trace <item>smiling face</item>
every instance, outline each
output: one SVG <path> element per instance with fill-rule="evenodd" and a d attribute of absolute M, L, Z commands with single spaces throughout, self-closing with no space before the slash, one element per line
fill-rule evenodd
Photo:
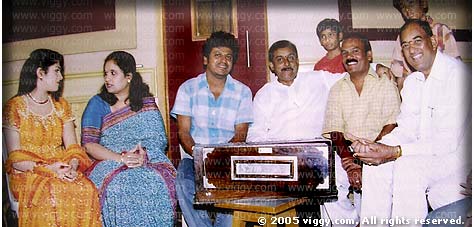
<path fill-rule="evenodd" d="M 346 70 L 349 74 L 366 74 L 369 69 L 369 65 L 372 59 L 372 51 L 365 51 L 364 44 L 361 39 L 353 38 L 349 38 L 344 40 L 342 44 L 341 51 L 343 58 L 343 63 Z"/>
<path fill-rule="evenodd" d="M 114 60 L 110 60 L 105 63 L 104 68 L 104 78 L 105 86 L 108 92 L 112 94 L 124 94 L 128 95 L 129 91 L 129 85 L 128 80 L 132 78 L 130 74 L 125 75 L 124 73 L 119 67 Z"/>
<path fill-rule="evenodd" d="M 61 67 L 59 63 L 55 63 L 47 68 L 46 72 L 42 69 L 38 69 L 39 75 L 42 79 L 41 82 L 44 83 L 45 87 L 48 92 L 53 92 L 58 91 L 60 83 L 63 78 L 61 71 Z"/>
<path fill-rule="evenodd" d="M 213 47 L 208 57 L 203 56 L 203 62 L 206 67 L 206 75 L 216 77 L 221 79 L 226 77 L 231 71 L 233 66 L 233 59 L 232 50 L 227 47 Z"/>
<path fill-rule="evenodd" d="M 278 76 L 278 81 L 283 84 L 289 86 L 292 84 L 297 75 L 299 65 L 299 61 L 296 52 L 292 48 L 288 47 L 285 47 L 277 49 L 273 52 L 273 58 L 269 64 L 270 70 Z"/>
<path fill-rule="evenodd" d="M 330 29 L 324 29 L 320 34 L 319 39 L 321 44 L 326 51 L 331 51 L 336 49 L 340 47 L 340 42 L 342 38 L 342 33 L 335 33 L 337 32 Z"/>
<path fill-rule="evenodd" d="M 429 37 L 423 29 L 417 24 L 412 23 L 408 25 L 402 32 L 400 36 L 402 49 L 403 54 L 408 64 L 409 64 L 418 71 L 422 72 L 426 76 L 430 75 L 429 74 L 436 55 L 437 43 L 436 39 L 433 37 Z"/>

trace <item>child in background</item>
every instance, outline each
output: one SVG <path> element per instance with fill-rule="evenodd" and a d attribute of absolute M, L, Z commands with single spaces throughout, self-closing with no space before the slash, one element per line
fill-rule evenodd
<path fill-rule="evenodd" d="M 333 73 L 341 73 L 345 72 L 345 70 L 342 61 L 342 57 L 341 53 L 340 44 L 343 38 L 342 28 L 340 24 L 337 20 L 333 19 L 326 18 L 319 23 L 316 31 L 322 47 L 327 51 L 327 54 L 319 61 L 314 65 L 314 70 L 324 70 Z"/>

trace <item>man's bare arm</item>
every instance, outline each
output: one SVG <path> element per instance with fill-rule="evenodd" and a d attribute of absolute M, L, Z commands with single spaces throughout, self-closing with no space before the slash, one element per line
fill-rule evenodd
<path fill-rule="evenodd" d="M 233 138 L 229 141 L 230 143 L 245 142 L 246 140 L 248 129 L 249 127 L 249 123 L 243 123 L 235 125 L 235 133 Z"/>
<path fill-rule="evenodd" d="M 192 148 L 195 144 L 195 142 L 190 133 L 191 123 L 191 116 L 177 115 L 178 131 L 178 137 L 181 145 L 184 150 L 184 151 L 192 156 L 193 152 Z"/>

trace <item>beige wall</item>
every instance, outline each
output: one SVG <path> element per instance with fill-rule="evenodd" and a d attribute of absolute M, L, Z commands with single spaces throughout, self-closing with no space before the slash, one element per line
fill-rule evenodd
<path fill-rule="evenodd" d="M 268 27 L 268 41 L 269 45 L 278 40 L 285 39 L 292 41 L 297 47 L 300 60 L 300 70 L 305 71 L 312 70 L 314 65 L 326 52 L 321 46 L 316 35 L 316 27 L 319 22 L 326 18 L 332 18 L 339 19 L 338 5 L 338 1 L 328 0 L 296 0 L 291 2 L 284 0 L 269 0 L 267 3 Z M 429 13 L 432 13 L 436 18 L 454 28 L 465 27 L 469 24 L 471 16 L 467 17 L 462 16 L 471 11 L 467 9 L 460 2 L 457 4 L 452 4 L 453 1 L 431 0 Z M 397 23 L 399 27 L 403 22 L 399 13 L 391 5 L 392 1 L 380 0 L 375 1 L 357 0 L 352 0 L 353 11 L 359 11 L 359 13 L 352 15 L 359 23 L 368 24 L 363 20 L 368 13 L 360 13 L 363 9 L 381 13 L 380 8 L 388 4 L 387 13 L 396 16 L 393 23 Z M 396 41 L 371 41 L 374 57 L 374 62 L 380 62 L 386 64 L 390 63 L 394 45 L 396 45 Z M 450 4 L 449 7 L 465 13 L 455 14 L 457 19 L 453 25 L 440 14 L 439 3 Z M 467 62 L 471 62 L 471 43 L 463 42 L 458 42 L 458 48 L 463 59 Z M 368 16 L 367 21 L 382 23 L 375 20 L 376 15 Z M 461 19 L 465 17 L 466 21 Z M 358 26 L 354 23 L 354 27 Z"/>
<path fill-rule="evenodd" d="M 117 16 L 117 29 L 113 31 L 84 33 L 80 35 L 70 35 L 34 40 L 27 42 L 19 42 L 3 45 L 4 55 L 3 59 L 2 88 L 2 105 L 16 93 L 20 71 L 26 55 L 22 55 L 17 53 L 28 53 L 37 48 L 51 48 L 65 54 L 65 88 L 64 97 L 72 104 L 76 117 L 77 132 L 79 132 L 80 120 L 83 109 L 88 99 L 95 94 L 103 83 L 102 76 L 103 59 L 114 50 L 124 50 L 129 52 L 135 57 L 137 64 L 143 65 L 138 70 L 150 86 L 152 91 L 159 99 L 159 104 L 166 122 L 168 115 L 164 84 L 164 73 L 162 21 L 161 2 L 137 0 L 135 4 L 125 0 L 117 0 L 116 12 Z M 17 60 L 5 61 L 9 59 L 22 58 Z M 77 49 L 68 48 L 75 45 Z M 8 54 L 15 55 L 8 58 Z M 125 27 L 119 24 L 126 23 Z"/>
<path fill-rule="evenodd" d="M 16 93 L 19 75 L 25 57 L 24 53 L 28 53 L 37 48 L 48 47 L 65 53 L 66 77 L 65 97 L 72 103 L 77 117 L 76 123 L 79 124 L 82 111 L 87 100 L 96 93 L 102 84 L 102 66 L 104 58 L 114 50 L 125 50 L 130 52 L 135 56 L 137 63 L 143 65 L 139 70 L 150 85 L 154 94 L 159 98 L 159 104 L 166 124 L 169 118 L 165 79 L 163 35 L 163 15 L 161 1 L 136 0 L 136 5 L 133 1 L 117 0 L 117 30 L 112 32 L 95 32 L 78 35 L 69 35 L 35 40 L 28 42 L 19 42 L 3 45 L 2 104 Z M 269 44 L 281 39 L 289 39 L 297 45 L 300 57 L 301 71 L 311 70 L 315 62 L 324 56 L 325 52 L 315 34 L 315 28 L 318 22 L 325 18 L 338 18 L 338 12 L 337 1 L 329 0 L 301 0 L 289 2 L 285 0 L 271 0 L 267 2 L 268 40 Z M 395 41 L 371 41 L 374 52 L 376 62 L 389 63 Z M 471 43 L 458 42 L 458 47 L 465 61 L 471 62 Z M 23 58 L 18 60 L 5 60 Z"/>

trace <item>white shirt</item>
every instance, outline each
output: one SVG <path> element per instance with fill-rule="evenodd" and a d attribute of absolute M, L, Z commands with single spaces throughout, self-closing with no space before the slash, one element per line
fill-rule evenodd
<path fill-rule="evenodd" d="M 470 80 L 471 78 L 470 73 L 466 65 L 458 60 L 438 51 L 430 73 L 427 80 L 421 72 L 415 72 L 409 75 L 405 81 L 404 86 L 401 92 L 402 99 L 401 108 L 401 112 L 397 119 L 398 127 L 394 129 L 391 133 L 383 137 L 382 143 L 390 145 L 401 145 L 403 156 L 410 155 L 440 155 L 455 152 L 452 156 L 458 156 L 461 160 L 466 148 L 466 139 L 464 135 L 469 130 L 467 126 L 470 122 L 471 98 Z"/>
<path fill-rule="evenodd" d="M 335 82 L 342 78 L 346 74 L 334 74 L 324 71 L 313 71 L 309 72 L 300 72 L 290 86 L 286 86 L 275 80 L 264 85 L 256 94 L 253 102 L 254 108 L 254 123 L 250 126 L 247 138 L 248 142 L 304 139 L 311 139 L 322 136 L 321 135 L 328 94 L 331 87 Z"/>

